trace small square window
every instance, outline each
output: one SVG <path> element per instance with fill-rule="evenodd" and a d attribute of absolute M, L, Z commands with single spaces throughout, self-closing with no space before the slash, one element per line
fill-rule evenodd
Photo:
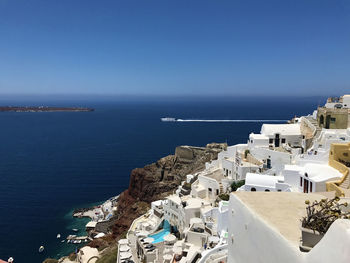
<path fill-rule="evenodd" d="M 269 139 L 269 143 L 272 144 L 273 143 L 273 139 Z"/>
<path fill-rule="evenodd" d="M 281 140 L 282 143 L 285 143 L 286 141 L 285 137 L 284 139 L 283 137 Z"/>

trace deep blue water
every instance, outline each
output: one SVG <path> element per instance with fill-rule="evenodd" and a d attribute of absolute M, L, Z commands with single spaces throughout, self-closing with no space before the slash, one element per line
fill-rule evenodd
<path fill-rule="evenodd" d="M 73 246 L 64 245 L 55 239 L 58 232 L 65 236 L 71 233 L 70 229 L 83 226 L 87 221 L 74 220 L 69 216 L 73 208 L 86 206 L 92 203 L 101 201 L 118 194 L 128 186 L 130 171 L 136 167 L 141 167 L 173 152 L 177 145 L 191 145 L 202 146 L 211 142 L 227 142 L 231 144 L 246 142 L 249 132 L 260 132 L 261 123 L 170 123 L 160 122 L 160 118 L 167 116 L 183 118 L 224 119 L 289 119 L 295 115 L 310 114 L 324 98 L 280 98 L 276 99 L 258 98 L 167 99 L 103 100 L 86 99 L 82 100 L 59 101 L 42 99 L 22 100 L 12 98 L 5 101 L 0 101 L 0 105 L 31 105 L 84 106 L 96 108 L 94 112 L 48 113 L 0 113 L 0 242 L 0 258 L 6 260 L 10 256 L 14 257 L 16 262 L 37 263 L 49 256 L 56 257 L 63 253 L 74 250 Z M 39 254 L 38 249 L 41 244 L 45 245 L 45 253 Z"/>

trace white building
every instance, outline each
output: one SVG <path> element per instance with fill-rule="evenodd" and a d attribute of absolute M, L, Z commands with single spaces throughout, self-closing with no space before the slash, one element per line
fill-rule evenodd
<path fill-rule="evenodd" d="M 251 145 L 255 145 L 255 141 L 252 142 L 252 140 L 256 139 L 258 140 L 257 144 L 261 144 L 266 143 L 266 137 L 268 138 L 268 143 L 267 147 L 281 147 L 284 143 L 292 147 L 301 147 L 303 138 L 301 131 L 300 123 L 296 123 L 294 124 L 263 124 L 261 130 L 261 138 L 252 137 L 249 141 Z M 258 146 L 261 147 L 263 146 Z"/>
<path fill-rule="evenodd" d="M 193 198 L 190 196 L 186 196 L 180 197 L 176 195 L 172 195 L 168 196 L 163 206 L 164 208 L 164 219 L 168 221 L 172 226 L 176 227 L 178 231 L 182 234 L 185 230 L 185 229 L 190 227 L 190 222 L 191 218 L 201 218 L 201 210 L 212 206 L 208 201 L 200 198 Z"/>
<path fill-rule="evenodd" d="M 282 176 L 276 176 L 266 175 L 260 174 L 248 173 L 246 177 L 245 185 L 240 188 L 239 190 L 250 191 L 254 192 L 255 191 L 275 192 L 279 192 L 283 191 L 286 192 L 290 191 L 290 186 L 284 183 L 284 177 Z"/>
<path fill-rule="evenodd" d="M 327 99 L 327 103 L 325 105 L 326 108 L 350 108 L 350 95 L 342 95 L 344 96 L 337 98 L 339 97 L 329 98 Z"/>
<path fill-rule="evenodd" d="M 283 170 L 284 183 L 290 185 L 292 191 L 299 192 L 309 193 L 316 192 L 326 192 L 326 182 L 333 181 L 341 178 L 344 176 L 340 172 L 327 164 L 308 163 L 303 166 L 291 165 L 286 165 L 284 171 Z"/>
<path fill-rule="evenodd" d="M 339 180 L 343 175 L 337 170 L 327 164 L 307 163 L 302 166 L 298 165 L 286 165 L 282 172 L 282 176 L 274 176 L 258 174 L 248 173 L 246 178 L 245 185 L 240 188 L 240 190 L 248 191 L 285 192 L 301 192 L 305 193 L 320 192 L 326 192 L 326 183 L 330 181 Z"/>

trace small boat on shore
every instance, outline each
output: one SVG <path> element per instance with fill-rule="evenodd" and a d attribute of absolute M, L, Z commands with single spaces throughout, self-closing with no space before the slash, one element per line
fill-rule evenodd
<path fill-rule="evenodd" d="M 58 238 L 56 239 L 58 239 L 62 238 L 61 237 L 60 233 L 59 235 L 58 233 L 56 237 Z"/>
<path fill-rule="evenodd" d="M 40 252 L 38 253 L 42 253 L 44 250 L 44 246 L 40 246 L 38 251 Z"/>

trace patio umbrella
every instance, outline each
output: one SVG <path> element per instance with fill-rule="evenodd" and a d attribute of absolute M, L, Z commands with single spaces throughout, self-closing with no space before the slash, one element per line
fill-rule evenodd
<path fill-rule="evenodd" d="M 149 235 L 149 232 L 147 231 L 141 231 L 135 234 L 137 235 L 135 236 L 140 237 L 145 237 Z"/>
<path fill-rule="evenodd" d="M 173 252 L 178 255 L 181 255 L 183 250 L 182 247 L 176 246 L 173 247 Z"/>
<path fill-rule="evenodd" d="M 180 240 L 181 241 L 177 241 L 174 245 L 175 247 L 179 247 L 184 248 L 184 242 Z"/>
<path fill-rule="evenodd" d="M 126 252 L 130 250 L 130 247 L 127 245 L 120 245 L 119 250 L 121 252 Z"/>
<path fill-rule="evenodd" d="M 129 241 L 128 243 L 128 239 L 120 239 L 118 242 L 119 245 L 128 245 Z"/>
<path fill-rule="evenodd" d="M 164 256 L 163 254 L 163 259 L 167 261 L 171 261 L 173 257 L 173 256 L 169 254 L 165 254 Z"/>
<path fill-rule="evenodd" d="M 144 239 L 144 242 L 147 243 L 152 243 L 154 240 L 154 238 L 148 237 Z"/>
<path fill-rule="evenodd" d="M 169 234 L 165 236 L 164 239 L 165 242 L 172 243 L 176 241 L 177 239 L 176 238 L 173 234 Z"/>
<path fill-rule="evenodd" d="M 120 252 L 120 258 L 121 260 L 128 259 L 132 257 L 132 254 L 129 252 Z"/>

